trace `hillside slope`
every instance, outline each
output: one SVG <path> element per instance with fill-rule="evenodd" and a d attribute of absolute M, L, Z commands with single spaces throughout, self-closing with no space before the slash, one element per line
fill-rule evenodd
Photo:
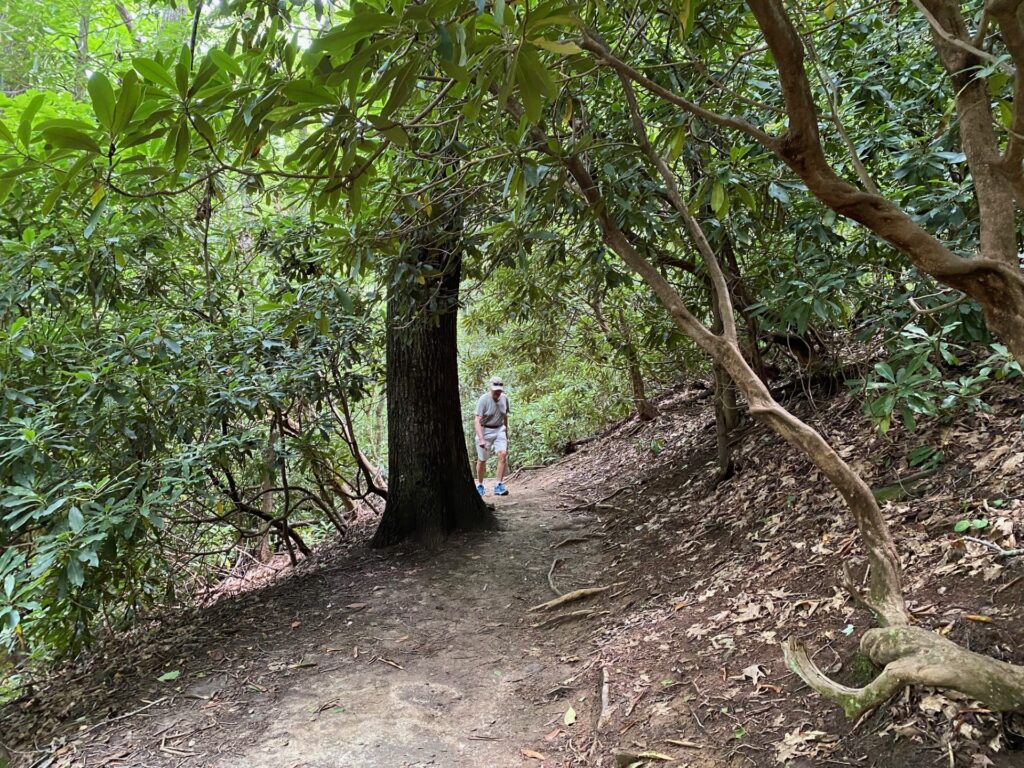
<path fill-rule="evenodd" d="M 1021 725 L 935 691 L 915 689 L 853 724 L 807 689 L 783 665 L 778 642 L 795 633 L 836 677 L 854 683 L 872 674 L 855 645 L 871 621 L 838 587 L 838 562 L 860 565 L 856 535 L 840 501 L 808 464 L 761 427 L 744 428 L 736 437 L 737 476 L 716 482 L 712 415 L 706 390 L 683 389 L 661 399 L 662 416 L 650 424 L 627 420 L 550 467 L 514 476 L 511 496 L 495 500 L 504 531 L 458 539 L 436 557 L 413 548 L 373 553 L 360 543 L 325 548 L 295 572 L 259 590 L 221 600 L 211 607 L 169 617 L 108 641 L 3 711 L 0 738 L 18 766 L 285 766 L 610 766 L 640 763 L 700 766 L 850 765 L 867 766 L 1012 766 L 1024 759 Z M 987 519 L 977 536 L 1007 549 L 1024 545 L 1024 448 L 1018 391 L 994 392 L 992 413 L 966 415 L 947 425 L 923 424 L 915 435 L 878 435 L 848 398 L 795 404 L 881 492 L 907 572 L 908 595 L 916 619 L 971 648 L 1024 663 L 1024 558 L 1008 558 L 953 531 L 958 519 Z M 549 611 L 528 610 L 562 593 L 589 586 L 608 589 Z"/>

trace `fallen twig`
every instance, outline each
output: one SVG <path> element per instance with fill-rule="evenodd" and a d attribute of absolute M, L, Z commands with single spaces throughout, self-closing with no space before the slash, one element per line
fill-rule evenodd
<path fill-rule="evenodd" d="M 1023 580 L 1024 580 L 1024 576 L 1020 576 L 1003 585 L 994 591 L 993 595 L 996 595 L 1012 587 L 1016 584 Z"/>
<path fill-rule="evenodd" d="M 572 602 L 605 592 L 615 585 L 609 585 L 602 587 L 597 587 L 578 589 L 560 596 L 552 600 L 539 604 L 528 609 L 528 612 L 547 611 L 567 603 Z"/>
<path fill-rule="evenodd" d="M 142 712 L 167 700 L 167 695 L 150 702 L 143 706 L 131 711 L 115 717 L 109 718 L 93 725 L 77 733 L 76 738 L 117 721 L 129 718 Z"/>
<path fill-rule="evenodd" d="M 998 556 L 1005 557 L 1013 557 L 1024 556 L 1024 548 L 1010 549 L 1006 549 L 994 543 L 978 538 L 970 536 L 963 536 L 964 539 L 984 546 L 995 552 Z"/>
<path fill-rule="evenodd" d="M 703 747 L 698 743 L 686 740 L 672 739 L 665 739 L 665 742 L 673 745 L 683 747 L 695 749 L 700 749 Z"/>
<path fill-rule="evenodd" d="M 570 544 L 575 543 L 581 543 L 587 541 L 589 537 L 569 537 L 564 539 L 556 544 L 552 545 L 551 549 L 557 549 Z"/>
<path fill-rule="evenodd" d="M 634 486 L 631 485 L 626 485 L 620 487 L 603 497 L 594 501 L 584 503 L 570 509 L 569 512 L 572 512 L 596 506 L 610 500 L 623 491 Z"/>
<path fill-rule="evenodd" d="M 607 723 L 611 716 L 613 707 L 610 704 L 610 698 L 608 674 L 606 666 L 601 668 L 601 681 L 600 690 L 601 708 L 597 723 L 596 730 L 599 730 Z"/>
<path fill-rule="evenodd" d="M 562 594 L 555 585 L 553 581 L 553 573 L 558 563 L 562 561 L 560 557 L 555 557 L 552 562 L 548 574 L 548 582 L 552 590 L 556 596 L 561 596 Z"/>

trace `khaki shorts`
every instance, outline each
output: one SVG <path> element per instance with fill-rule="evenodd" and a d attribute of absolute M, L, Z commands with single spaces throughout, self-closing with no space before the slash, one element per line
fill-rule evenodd
<path fill-rule="evenodd" d="M 507 452 L 507 438 L 505 426 L 492 428 L 488 427 L 482 427 L 483 437 L 486 445 L 481 447 L 478 441 L 476 445 L 478 460 L 486 462 L 490 455 L 500 452 Z"/>

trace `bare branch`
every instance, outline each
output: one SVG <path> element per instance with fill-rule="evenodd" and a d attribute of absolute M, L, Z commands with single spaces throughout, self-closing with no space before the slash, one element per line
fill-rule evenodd
<path fill-rule="evenodd" d="M 668 90 L 630 66 L 614 55 L 592 33 L 586 32 L 580 43 L 581 47 L 596 55 L 619 73 L 627 77 L 649 91 L 699 117 L 712 123 L 738 130 L 753 138 L 766 147 L 774 149 L 778 140 L 741 118 L 724 116 L 706 109 Z"/>
<path fill-rule="evenodd" d="M 1014 75 L 1015 71 L 1013 67 L 999 59 L 995 56 L 977 47 L 973 42 L 954 35 L 947 31 L 921 0 L 912 0 L 913 4 L 921 11 L 936 35 L 952 45 L 980 59 L 996 65 L 1007 74 Z M 984 28 L 979 27 L 979 32 Z"/>

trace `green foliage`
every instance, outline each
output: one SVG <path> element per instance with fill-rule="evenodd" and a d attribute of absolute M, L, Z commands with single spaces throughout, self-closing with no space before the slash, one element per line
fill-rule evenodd
<path fill-rule="evenodd" d="M 995 382 L 1022 376 L 1020 364 L 1012 358 L 1002 344 L 992 344 L 987 358 L 971 360 L 973 353 L 962 344 L 952 341 L 962 323 L 953 320 L 929 332 L 917 324 L 909 324 L 901 330 L 891 349 L 889 360 L 874 364 L 874 374 L 861 381 L 850 382 L 855 388 L 863 386 L 866 396 L 865 411 L 883 433 L 890 428 L 894 415 L 899 415 L 905 428 L 913 432 L 920 416 L 950 415 L 958 409 L 984 410 L 986 406 L 983 397 L 986 388 Z"/>
<path fill-rule="evenodd" d="M 954 531 L 958 533 L 963 533 L 969 530 L 981 530 L 987 527 L 990 522 L 986 519 L 972 518 L 974 519 L 962 519 L 956 522 L 954 526 Z"/>

